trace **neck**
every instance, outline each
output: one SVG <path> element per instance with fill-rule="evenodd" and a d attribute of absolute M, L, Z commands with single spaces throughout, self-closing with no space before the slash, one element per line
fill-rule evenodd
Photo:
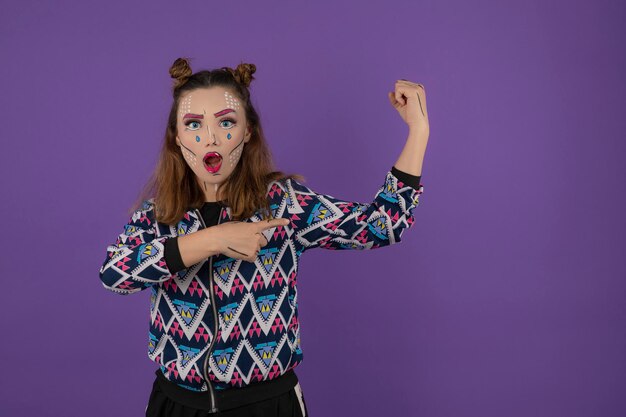
<path fill-rule="evenodd" d="M 211 184 L 205 181 L 201 181 L 199 185 L 204 193 L 205 198 L 205 202 L 217 202 L 222 200 L 221 196 L 217 196 L 217 192 L 218 184 Z"/>

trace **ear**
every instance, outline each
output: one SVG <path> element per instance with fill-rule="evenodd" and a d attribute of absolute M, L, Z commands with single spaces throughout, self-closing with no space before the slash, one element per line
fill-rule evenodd
<path fill-rule="evenodd" d="M 181 142 L 178 136 L 176 136 L 176 145 L 180 147 L 181 146 Z"/>

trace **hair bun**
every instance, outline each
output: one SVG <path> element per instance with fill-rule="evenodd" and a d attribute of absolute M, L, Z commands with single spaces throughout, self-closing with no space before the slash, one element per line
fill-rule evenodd
<path fill-rule="evenodd" d="M 177 58 L 169 69 L 169 73 L 174 80 L 175 78 L 174 89 L 178 88 L 186 82 L 193 73 L 187 58 Z"/>
<path fill-rule="evenodd" d="M 254 79 L 253 75 L 256 71 L 256 67 L 254 64 L 244 63 L 240 63 L 237 67 L 234 72 L 235 79 L 241 84 L 247 88 L 250 84 L 253 79 Z"/>

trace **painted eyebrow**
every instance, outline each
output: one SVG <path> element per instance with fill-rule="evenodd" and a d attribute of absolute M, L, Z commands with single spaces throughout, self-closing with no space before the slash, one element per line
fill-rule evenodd
<path fill-rule="evenodd" d="M 232 112 L 236 113 L 236 111 L 230 108 L 228 108 L 223 110 L 222 110 L 216 113 L 214 113 L 214 115 L 216 118 L 229 113 Z"/>
<path fill-rule="evenodd" d="M 203 117 L 205 116 L 196 114 L 188 113 L 184 115 L 183 119 L 192 118 L 203 119 Z"/>

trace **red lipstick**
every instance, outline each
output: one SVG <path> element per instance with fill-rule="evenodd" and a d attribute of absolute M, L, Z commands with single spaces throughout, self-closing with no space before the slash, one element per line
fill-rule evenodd
<path fill-rule="evenodd" d="M 222 156 L 217 152 L 208 152 L 203 159 L 204 165 L 206 170 L 211 173 L 215 173 L 219 171 L 222 163 Z"/>

